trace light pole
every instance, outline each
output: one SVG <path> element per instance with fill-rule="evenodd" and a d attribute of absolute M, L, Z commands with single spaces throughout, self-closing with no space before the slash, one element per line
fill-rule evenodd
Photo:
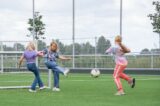
<path fill-rule="evenodd" d="M 122 17 L 123 13 L 122 15 L 123 9 L 123 0 L 120 0 L 120 36 L 122 36 Z"/>
<path fill-rule="evenodd" d="M 32 0 L 33 4 L 32 2 L 33 8 L 32 6 L 33 10 L 32 8 L 33 16 L 33 32 L 32 30 L 33 41 L 35 41 L 35 2 L 36 1 Z"/>
<path fill-rule="evenodd" d="M 38 43 L 37 45 L 38 42 L 36 38 L 35 25 L 35 14 L 36 16 L 35 11 L 35 0 L 32 0 L 33 4 L 32 2 L 33 6 L 33 11 L 32 9 L 33 15 L 33 32 L 32 30 L 33 42 L 34 42 L 36 51 L 38 50 Z M 38 67 L 38 58 L 36 58 L 36 63 Z"/>
<path fill-rule="evenodd" d="M 73 9 L 72 14 L 72 38 L 73 42 L 72 55 L 72 66 L 74 69 L 75 65 L 75 1 L 73 0 L 73 6 L 72 11 Z"/>

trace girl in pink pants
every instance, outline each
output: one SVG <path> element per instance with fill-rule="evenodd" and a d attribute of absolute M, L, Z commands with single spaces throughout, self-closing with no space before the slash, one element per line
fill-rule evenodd
<path fill-rule="evenodd" d="M 125 53 L 129 53 L 130 51 L 130 49 L 129 49 L 124 45 L 120 42 L 122 42 L 122 40 L 121 36 L 116 36 L 115 39 L 115 47 L 111 47 L 105 51 L 107 52 L 105 53 L 112 53 L 115 57 L 115 63 L 116 63 L 113 75 L 114 81 L 117 87 L 117 93 L 114 95 L 123 95 L 125 94 L 121 83 L 120 78 L 121 78 L 127 81 L 128 83 L 131 87 L 132 88 L 134 88 L 135 84 L 135 78 L 132 78 L 124 73 L 124 71 L 127 66 L 128 62 L 125 56 L 124 55 Z"/>

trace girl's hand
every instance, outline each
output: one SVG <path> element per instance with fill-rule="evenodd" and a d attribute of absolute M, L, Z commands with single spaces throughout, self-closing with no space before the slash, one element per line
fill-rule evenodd
<path fill-rule="evenodd" d="M 44 55 L 43 51 L 38 51 L 37 55 L 42 57 Z"/>
<path fill-rule="evenodd" d="M 59 56 L 59 59 L 64 60 L 70 60 L 73 59 L 69 57 Z"/>
<path fill-rule="evenodd" d="M 71 60 L 73 58 L 69 57 L 68 56 L 67 60 Z"/>

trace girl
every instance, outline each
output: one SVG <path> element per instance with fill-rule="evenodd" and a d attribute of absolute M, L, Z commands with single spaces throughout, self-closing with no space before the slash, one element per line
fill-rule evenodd
<path fill-rule="evenodd" d="M 59 56 L 58 51 L 57 53 L 58 49 L 58 46 L 56 42 L 52 41 L 50 44 L 49 48 L 47 48 L 44 50 L 43 51 L 44 56 L 45 60 L 45 64 L 48 69 L 52 69 L 52 71 L 54 75 L 54 84 L 53 91 L 60 91 L 59 86 L 59 73 L 61 73 L 66 76 L 67 76 L 67 75 L 69 71 L 69 69 L 66 69 L 66 70 L 62 68 L 59 66 L 58 65 L 56 61 L 57 59 L 64 60 L 69 60 L 72 58 L 68 58 L 63 56 Z"/>
<path fill-rule="evenodd" d="M 26 59 L 26 61 L 27 67 L 29 71 L 33 72 L 33 73 L 35 76 L 35 78 L 32 84 L 30 89 L 28 90 L 31 92 L 36 92 L 36 84 L 38 83 L 40 90 L 43 89 L 44 89 L 44 87 L 43 82 L 42 82 L 39 74 L 39 70 L 36 65 L 35 61 L 37 56 L 39 56 L 43 55 L 42 53 L 38 52 L 35 51 L 35 47 L 33 43 L 34 42 L 29 42 L 26 49 L 23 54 L 20 58 L 19 63 L 19 67 L 20 67 L 24 59 Z"/>
<path fill-rule="evenodd" d="M 122 40 L 121 36 L 116 36 L 115 39 L 115 47 L 111 47 L 105 51 L 107 52 L 105 53 L 111 53 L 115 55 L 115 63 L 116 63 L 113 75 L 115 83 L 117 87 L 117 91 L 118 90 L 116 94 L 114 95 L 123 95 L 125 94 L 121 83 L 120 78 L 121 78 L 127 81 L 128 83 L 131 87 L 132 88 L 134 88 L 135 84 L 135 78 L 132 78 L 124 73 L 124 71 L 127 66 L 128 62 L 125 56 L 124 55 L 125 53 L 129 53 L 130 52 L 130 48 L 129 50 L 125 45 L 122 44 Z"/>

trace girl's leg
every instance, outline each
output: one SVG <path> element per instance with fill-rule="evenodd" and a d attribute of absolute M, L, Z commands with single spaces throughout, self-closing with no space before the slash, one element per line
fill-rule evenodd
<path fill-rule="evenodd" d="M 120 78 L 125 79 L 123 80 L 129 81 L 131 79 L 128 75 L 124 73 L 124 71 L 126 67 L 127 66 L 120 65 Z"/>
<path fill-rule="evenodd" d="M 131 77 L 124 73 L 123 73 L 126 67 L 127 66 L 121 66 L 120 77 L 121 78 L 127 81 L 129 85 L 133 88 L 134 88 L 135 84 L 135 78 L 131 78 Z"/>
<path fill-rule="evenodd" d="M 54 67 L 53 71 L 54 69 L 54 87 L 59 88 L 59 72 L 63 72 L 64 70 L 64 69 L 58 66 Z"/>
<path fill-rule="evenodd" d="M 128 81 L 132 80 L 131 77 L 124 73 L 121 73 L 120 75 L 120 79 L 121 78 L 125 80 Z"/>
<path fill-rule="evenodd" d="M 35 78 L 31 86 L 31 87 L 32 90 L 36 90 L 36 86 L 38 81 L 37 82 L 37 78 Z"/>
<path fill-rule="evenodd" d="M 68 72 L 69 74 L 69 69 L 67 69 L 65 70 L 64 68 L 60 67 L 55 63 L 57 62 L 49 61 L 44 64 L 50 69 L 54 69 L 53 70 L 63 74 L 63 75 L 67 76 Z"/>
<path fill-rule="evenodd" d="M 57 65 L 56 63 L 52 61 L 49 61 L 46 63 L 45 64 L 47 67 L 48 68 L 58 72 L 64 74 L 64 72 L 65 70 Z"/>
<path fill-rule="evenodd" d="M 34 71 L 33 72 L 35 76 L 35 79 L 32 85 L 36 86 L 37 82 L 39 86 L 39 87 L 43 87 L 44 86 L 39 74 L 39 70 L 36 66 L 36 64 L 33 64 L 33 69 Z"/>
<path fill-rule="evenodd" d="M 118 92 L 119 91 L 123 91 L 123 88 L 120 80 L 121 66 L 120 65 L 116 65 L 115 67 L 113 76 L 115 84 L 116 84 Z"/>
<path fill-rule="evenodd" d="M 31 86 L 31 90 L 35 90 L 36 88 L 37 81 L 36 76 L 33 81 Z M 29 71 L 33 72 L 34 75 L 34 73 L 33 64 L 27 64 L 27 67 Z"/>
<path fill-rule="evenodd" d="M 53 72 L 54 76 L 54 87 L 59 88 L 59 72 L 55 71 Z M 52 69 L 52 71 L 53 71 L 53 70 Z"/>

